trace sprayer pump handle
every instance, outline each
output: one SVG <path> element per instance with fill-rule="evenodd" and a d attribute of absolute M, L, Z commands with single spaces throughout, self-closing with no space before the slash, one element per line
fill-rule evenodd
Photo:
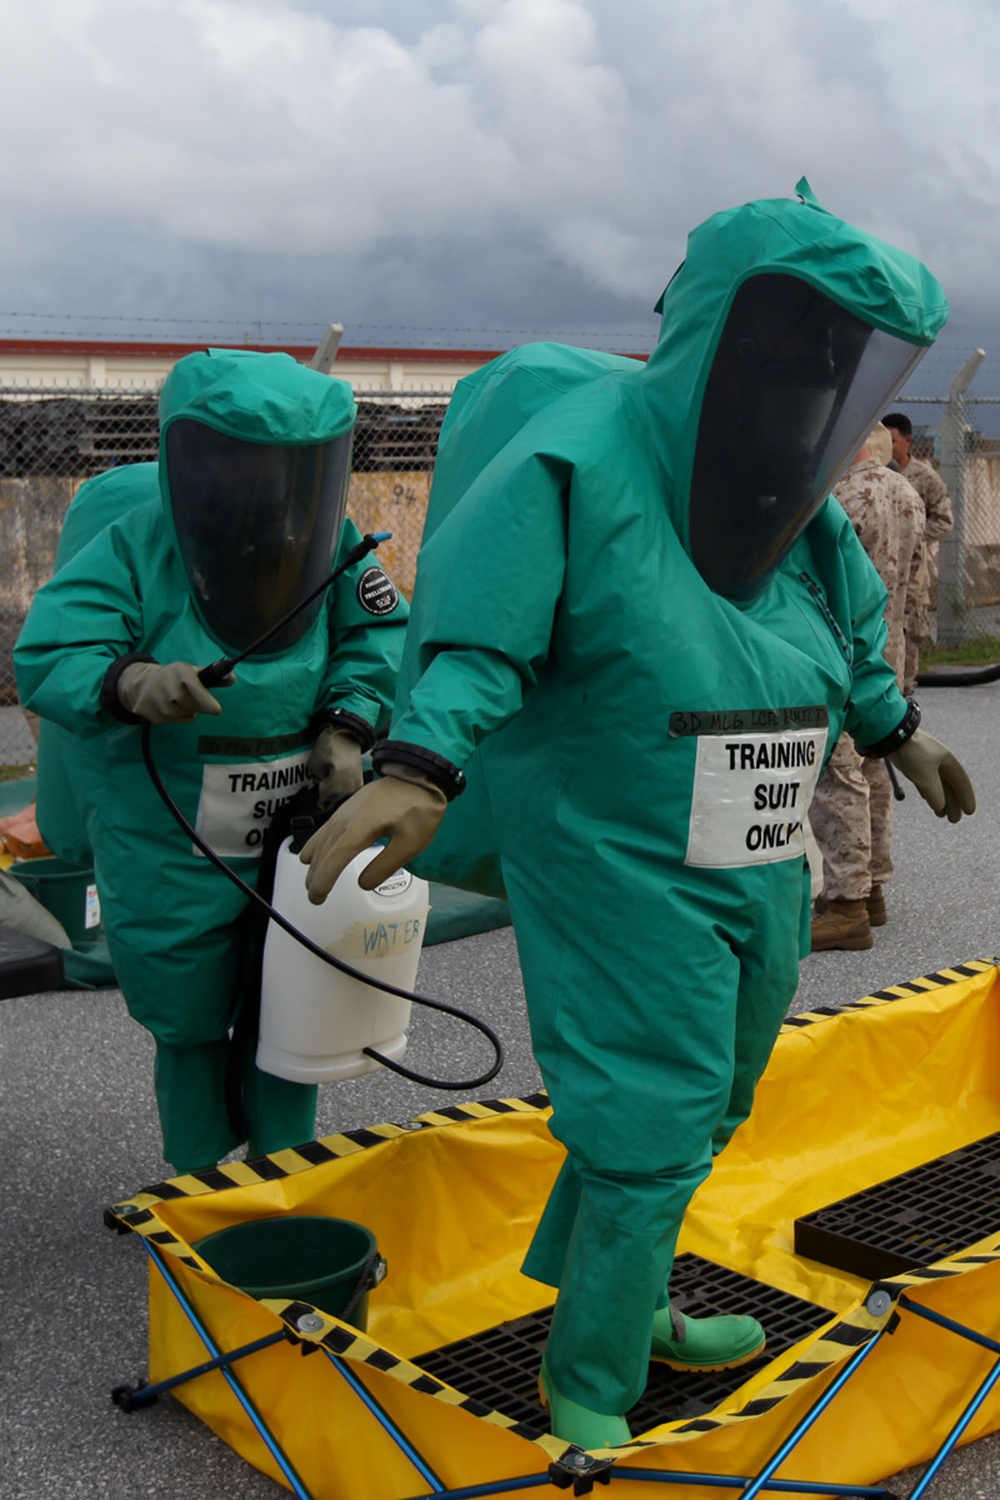
<path fill-rule="evenodd" d="M 292 817 L 289 824 L 291 841 L 291 852 L 296 853 L 301 851 L 305 844 L 318 827 L 316 818 L 308 814 L 300 814 Z"/>

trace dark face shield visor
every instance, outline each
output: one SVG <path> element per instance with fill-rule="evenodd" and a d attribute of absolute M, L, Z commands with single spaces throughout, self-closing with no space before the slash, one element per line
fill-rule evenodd
<path fill-rule="evenodd" d="M 210 630 L 233 654 L 246 649 L 319 585 L 330 572 L 346 506 L 350 472 L 352 433 L 348 432 L 328 443 L 306 446 L 254 444 L 224 435 L 199 422 L 182 417 L 168 428 L 165 441 L 167 481 L 177 541 L 199 613 Z M 266 642 L 261 654 L 278 653 L 302 639 L 323 607 L 321 596 Z"/>
<path fill-rule="evenodd" d="M 796 277 L 764 274 L 744 283 L 736 295 L 713 361 L 702 406 L 691 482 L 689 532 L 692 557 L 701 575 L 714 591 L 735 601 L 746 601 L 761 592 L 925 350 L 877 330 Z"/>

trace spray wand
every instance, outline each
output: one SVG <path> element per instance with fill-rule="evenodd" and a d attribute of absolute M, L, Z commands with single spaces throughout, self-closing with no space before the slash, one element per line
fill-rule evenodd
<path fill-rule="evenodd" d="M 282 618 L 242 651 L 234 656 L 219 659 L 201 669 L 198 674 L 199 681 L 208 688 L 220 685 L 239 663 L 256 652 L 318 597 L 323 594 L 342 573 L 364 558 L 382 542 L 389 539 L 393 533 L 380 532 L 366 534 L 347 555 L 342 563 L 319 585 Z"/>

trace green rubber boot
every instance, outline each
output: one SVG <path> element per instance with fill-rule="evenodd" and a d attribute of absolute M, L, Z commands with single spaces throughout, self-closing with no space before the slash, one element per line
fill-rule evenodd
<path fill-rule="evenodd" d="M 680 1371 L 689 1370 L 717 1371 L 737 1367 L 751 1360 L 764 1349 L 766 1341 L 764 1329 L 753 1317 L 742 1315 L 726 1315 L 703 1318 L 689 1318 L 671 1305 L 654 1313 L 651 1359 Z"/>
<path fill-rule="evenodd" d="M 603 1449 L 631 1442 L 631 1432 L 624 1416 L 598 1413 L 560 1394 L 554 1386 L 543 1356 L 538 1385 L 541 1405 L 550 1411 L 550 1426 L 553 1435 L 586 1450 Z"/>

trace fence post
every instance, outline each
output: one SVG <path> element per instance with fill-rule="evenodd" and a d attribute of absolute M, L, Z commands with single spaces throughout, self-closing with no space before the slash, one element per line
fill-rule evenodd
<path fill-rule="evenodd" d="M 332 323 L 328 328 L 319 343 L 310 361 L 310 367 L 324 374 L 329 374 L 335 361 L 344 330 L 343 325 L 339 323 Z"/>
<path fill-rule="evenodd" d="M 964 411 L 964 395 L 985 358 L 985 351 L 977 348 L 952 382 L 947 403 L 942 415 L 940 433 L 941 451 L 940 460 L 941 476 L 949 492 L 953 504 L 954 524 L 951 533 L 940 540 L 937 622 L 937 640 L 940 645 L 951 647 L 961 645 L 965 638 L 966 592 L 966 516 L 965 501 L 966 447 Z"/>

